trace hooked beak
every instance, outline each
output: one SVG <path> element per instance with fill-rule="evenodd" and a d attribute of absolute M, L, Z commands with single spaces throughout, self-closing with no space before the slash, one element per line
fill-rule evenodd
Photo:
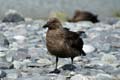
<path fill-rule="evenodd" d="M 42 27 L 45 28 L 46 28 L 50 25 L 46 24 Z"/>

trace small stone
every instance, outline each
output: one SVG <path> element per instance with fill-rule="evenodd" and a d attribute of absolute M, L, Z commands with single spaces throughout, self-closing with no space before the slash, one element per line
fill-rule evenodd
<path fill-rule="evenodd" d="M 14 59 L 12 55 L 7 55 L 6 58 L 7 63 L 8 62 L 12 62 Z"/>
<path fill-rule="evenodd" d="M 87 53 L 91 53 L 95 51 L 96 49 L 91 45 L 83 45 L 83 50 Z"/>
<path fill-rule="evenodd" d="M 101 59 L 101 61 L 105 62 L 103 63 L 111 64 L 115 63 L 117 60 L 117 59 L 114 55 L 108 54 L 104 54 Z"/>
<path fill-rule="evenodd" d="M 96 80 L 113 80 L 113 77 L 111 75 L 107 74 L 99 74 L 96 76 Z"/>
<path fill-rule="evenodd" d="M 66 77 L 62 75 L 58 75 L 56 79 L 54 80 L 66 80 Z"/>
<path fill-rule="evenodd" d="M 2 78 L 6 77 L 7 73 L 6 75 L 6 72 L 0 70 L 0 78 Z"/>
<path fill-rule="evenodd" d="M 37 59 L 37 63 L 39 63 L 43 65 L 49 65 L 53 63 L 51 61 L 47 59 L 42 59 L 42 58 L 38 60 Z"/>
<path fill-rule="evenodd" d="M 3 57 L 7 56 L 6 55 L 5 53 L 1 52 L 0 53 L 0 58 Z"/>
<path fill-rule="evenodd" d="M 18 35 L 13 37 L 16 41 L 21 42 L 25 41 L 26 37 L 21 35 Z"/>
<path fill-rule="evenodd" d="M 13 64 L 15 69 L 19 69 L 23 66 L 22 63 L 23 62 L 17 61 L 13 61 Z"/>
<path fill-rule="evenodd" d="M 72 79 L 69 80 L 95 80 L 95 77 L 93 76 L 86 76 L 79 74 L 76 75 L 70 78 Z"/>
<path fill-rule="evenodd" d="M 26 65 L 32 62 L 33 61 L 28 60 L 30 59 L 26 59 L 24 60 L 20 63 L 24 66 L 28 66 Z"/>

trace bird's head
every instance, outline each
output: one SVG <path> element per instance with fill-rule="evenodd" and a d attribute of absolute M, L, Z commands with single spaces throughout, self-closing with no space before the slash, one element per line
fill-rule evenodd
<path fill-rule="evenodd" d="M 49 19 L 47 23 L 43 26 L 43 28 L 54 29 L 60 28 L 61 24 L 61 22 L 56 18 L 53 18 Z"/>

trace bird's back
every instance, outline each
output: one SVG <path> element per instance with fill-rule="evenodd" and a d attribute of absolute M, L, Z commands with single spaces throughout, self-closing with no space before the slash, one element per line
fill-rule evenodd
<path fill-rule="evenodd" d="M 48 30 L 47 33 L 46 38 L 48 51 L 53 55 L 57 56 L 62 58 L 73 57 L 77 56 L 81 54 L 81 51 L 83 46 L 83 42 L 81 38 L 79 38 L 79 36 L 76 32 L 72 32 L 68 30 L 64 29 L 57 29 L 55 30 Z"/>

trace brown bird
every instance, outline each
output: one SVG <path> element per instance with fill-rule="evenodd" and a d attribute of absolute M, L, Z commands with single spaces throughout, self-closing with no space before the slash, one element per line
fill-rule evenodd
<path fill-rule="evenodd" d="M 94 23 L 99 22 L 98 18 L 97 20 L 97 15 L 94 14 L 90 12 L 84 11 L 76 10 L 72 19 L 68 19 L 68 22 L 73 22 L 86 21 L 90 21 Z"/>
<path fill-rule="evenodd" d="M 58 62 L 58 58 L 71 58 L 72 63 L 73 65 L 73 58 L 77 56 L 81 55 L 85 56 L 87 54 L 83 51 L 82 47 L 83 49 L 83 40 L 79 37 L 79 33 L 70 31 L 69 30 L 68 28 L 63 28 L 61 23 L 57 18 L 53 18 L 49 20 L 43 27 L 44 28 L 48 28 L 48 30 L 46 36 L 46 44 L 47 48 L 50 53 L 51 54 L 55 56 L 56 56 L 56 66 L 54 71 L 58 71 L 57 66 Z"/>

